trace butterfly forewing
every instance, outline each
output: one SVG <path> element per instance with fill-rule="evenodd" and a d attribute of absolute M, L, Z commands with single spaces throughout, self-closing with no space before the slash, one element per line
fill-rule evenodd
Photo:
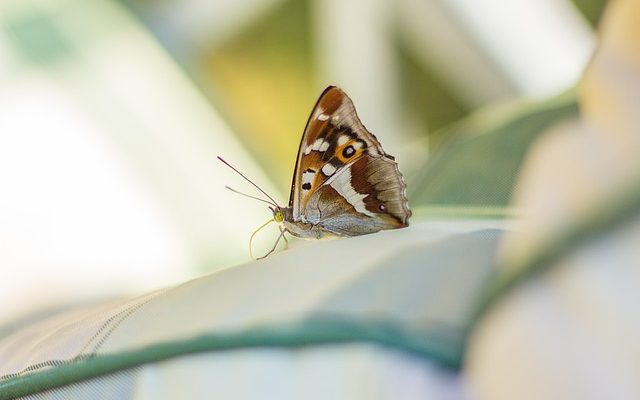
<path fill-rule="evenodd" d="M 321 95 L 310 116 L 301 141 L 293 179 L 289 205 L 292 209 L 293 221 L 310 221 L 321 229 L 326 229 L 340 236 L 352 236 L 387 229 L 407 226 L 410 214 L 405 195 L 405 184 L 393 158 L 385 153 L 377 139 L 360 122 L 352 102 L 343 91 L 335 87 L 328 87 Z"/>
<path fill-rule="evenodd" d="M 335 87 L 329 87 L 323 92 L 311 113 L 301 141 L 293 182 L 289 206 L 293 208 L 293 215 L 296 219 L 300 217 L 311 195 L 343 167 L 357 160 L 365 154 L 378 155 L 385 154 L 375 136 L 368 132 L 359 120 L 352 102 L 343 91 Z"/>

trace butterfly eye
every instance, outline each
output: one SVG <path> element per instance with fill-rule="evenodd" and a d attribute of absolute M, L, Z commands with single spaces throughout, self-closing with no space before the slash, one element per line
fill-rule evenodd
<path fill-rule="evenodd" d="M 275 221 L 279 223 L 283 221 L 284 219 L 284 215 L 282 211 L 278 211 L 274 216 Z"/>
<path fill-rule="evenodd" d="M 384 204 L 380 204 L 378 207 L 379 211 L 384 212 L 386 211 L 386 208 Z"/>

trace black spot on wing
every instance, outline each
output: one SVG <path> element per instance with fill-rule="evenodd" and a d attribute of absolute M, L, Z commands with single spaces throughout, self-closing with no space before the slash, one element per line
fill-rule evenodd
<path fill-rule="evenodd" d="M 342 156 L 345 158 L 349 158 L 355 154 L 355 150 L 353 146 L 349 145 L 342 150 Z"/>

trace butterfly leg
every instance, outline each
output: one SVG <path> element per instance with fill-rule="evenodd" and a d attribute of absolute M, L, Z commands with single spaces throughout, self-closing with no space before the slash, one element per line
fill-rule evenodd
<path fill-rule="evenodd" d="M 289 249 L 288 248 L 288 240 L 284 234 L 286 232 L 286 228 L 279 226 L 280 231 L 283 239 L 284 239 L 285 243 L 285 250 Z"/>
<path fill-rule="evenodd" d="M 286 229 L 282 229 L 280 234 L 277 239 L 274 245 L 268 253 L 261 257 L 258 257 L 256 260 L 264 259 L 265 258 L 274 252 L 281 238 L 282 239 L 283 238 L 285 233 L 287 232 Z M 285 240 L 286 242 L 286 237 Z"/>

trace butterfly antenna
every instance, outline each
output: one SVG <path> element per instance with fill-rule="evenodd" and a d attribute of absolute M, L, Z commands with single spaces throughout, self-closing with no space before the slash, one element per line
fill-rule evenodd
<path fill-rule="evenodd" d="M 262 189 L 256 184 L 239 171 L 222 158 L 219 156 L 217 156 L 218 159 L 238 174 L 242 177 L 261 192 L 262 193 L 269 199 L 271 200 L 273 205 L 277 207 L 277 202 Z"/>
<path fill-rule="evenodd" d="M 249 246 L 249 251 L 250 255 L 253 260 L 257 260 L 260 259 L 253 256 L 252 249 L 252 241 L 255 235 L 261 230 L 269 224 L 269 223 L 274 222 L 274 219 L 270 219 L 254 231 L 250 237 Z M 262 257 L 260 258 L 265 258 L 263 257 Z"/>
<path fill-rule="evenodd" d="M 247 194 L 234 189 L 228 186 L 225 186 L 226 189 L 237 194 L 263 202 L 268 204 L 273 205 L 277 207 L 278 206 L 268 201 L 261 198 L 250 195 Z"/>

